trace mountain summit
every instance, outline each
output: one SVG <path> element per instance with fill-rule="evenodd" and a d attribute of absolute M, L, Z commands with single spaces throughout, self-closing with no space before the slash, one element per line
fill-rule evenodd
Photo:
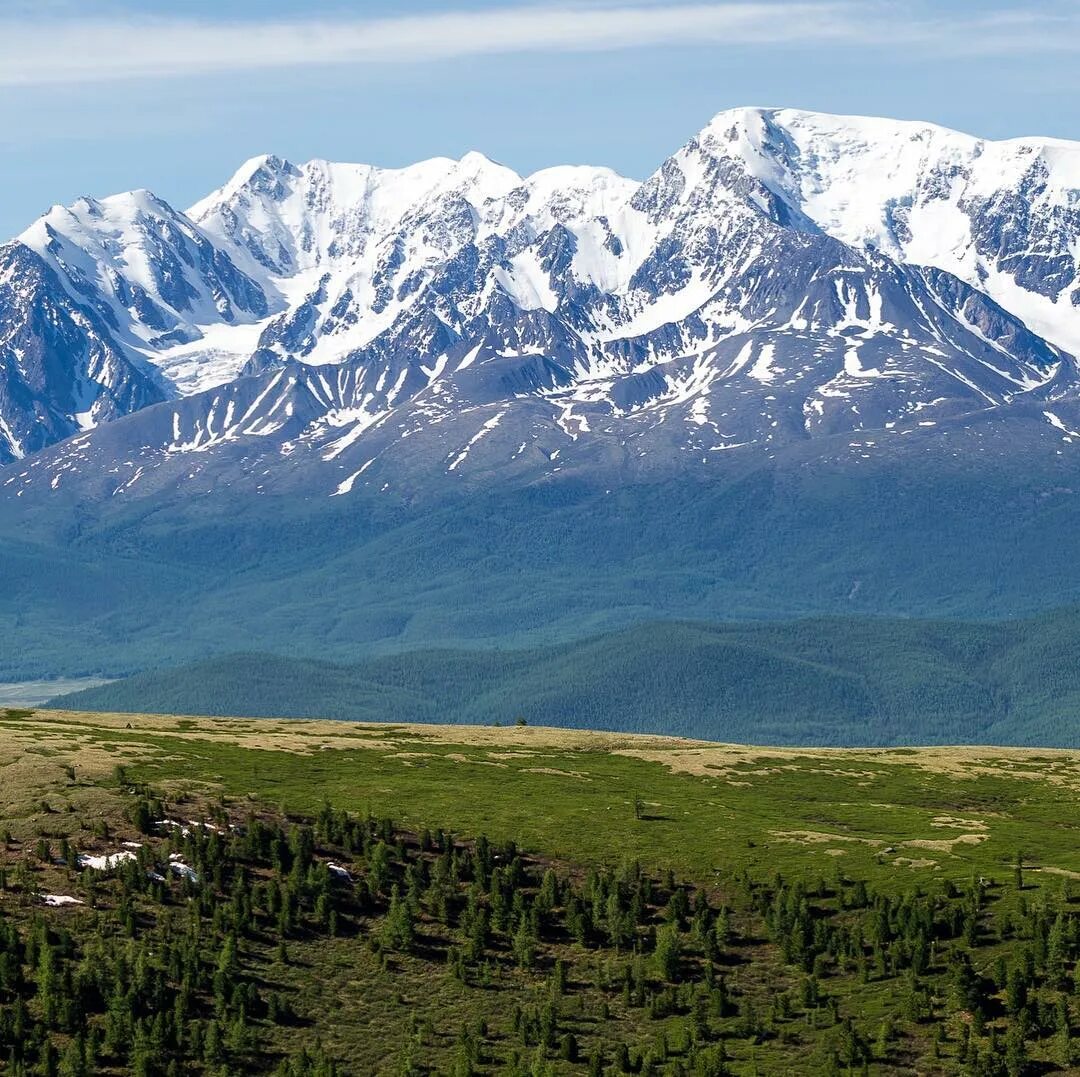
<path fill-rule="evenodd" d="M 573 460 L 648 460 L 652 466 L 751 445 L 764 452 L 826 434 L 897 436 L 965 415 L 1039 402 L 1055 438 L 1070 423 L 1049 406 L 1076 396 L 1080 322 L 1080 145 L 1048 140 L 983 141 L 930 125 L 769 109 L 723 111 L 641 184 L 598 168 L 552 167 L 525 178 L 477 153 L 393 170 L 264 156 L 246 162 L 226 184 L 183 214 L 146 190 L 54 208 L 0 252 L 0 460 L 19 459 L 49 444 L 149 407 L 131 429 L 144 475 L 187 451 L 243 441 L 253 457 L 334 462 L 321 484 L 331 493 L 345 493 L 376 460 L 390 465 L 408 438 L 410 465 L 458 477 L 478 466 L 554 472 Z M 79 472 L 84 438 L 64 469 Z"/>

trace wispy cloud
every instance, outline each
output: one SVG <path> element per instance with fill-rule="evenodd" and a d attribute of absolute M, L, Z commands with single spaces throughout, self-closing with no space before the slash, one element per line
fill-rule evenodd
<path fill-rule="evenodd" d="M 183 76 L 204 73 L 325 65 L 366 65 L 426 61 L 498 54 L 615 50 L 668 45 L 755 46 L 909 46 L 937 52 L 994 53 L 1044 49 L 1080 51 L 1080 17 L 1063 8 L 1002 10 L 980 18 L 913 15 L 913 5 L 874 0 L 767 0 L 761 2 L 566 4 L 539 3 L 504 8 L 370 19 L 335 17 L 256 21 L 181 18 L 23 17 L 0 19 L 0 84 L 9 86 Z"/>

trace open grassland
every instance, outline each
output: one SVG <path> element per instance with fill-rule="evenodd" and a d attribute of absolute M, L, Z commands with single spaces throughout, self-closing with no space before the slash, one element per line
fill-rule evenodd
<path fill-rule="evenodd" d="M 0 709 L 0 1073 L 157 1075 L 263 1073 L 300 1077 L 371 1074 L 664 1075 L 899 1073 L 1003 1077 L 1078 1070 L 1080 977 L 1080 753 L 977 748 L 793 750 L 557 729 L 242 720 Z"/>
<path fill-rule="evenodd" d="M 615 863 L 628 856 L 703 881 L 715 871 L 781 872 L 803 878 L 832 874 L 839 862 L 847 874 L 900 890 L 935 879 L 1004 878 L 1022 853 L 1031 881 L 1061 889 L 1062 881 L 1080 877 L 1080 752 L 981 748 L 857 750 L 798 750 L 705 744 L 668 738 L 518 727 L 449 727 L 91 714 L 56 711 L 0 713 L 0 809 L 14 830 L 35 827 L 46 814 L 52 828 L 93 808 L 99 780 L 123 764 L 132 776 L 168 790 L 263 800 L 295 813 L 313 813 L 327 799 L 338 809 L 389 816 L 412 828 L 429 826 L 517 841 L 530 848 L 589 863 Z M 87 781 L 70 781 L 66 766 Z"/>

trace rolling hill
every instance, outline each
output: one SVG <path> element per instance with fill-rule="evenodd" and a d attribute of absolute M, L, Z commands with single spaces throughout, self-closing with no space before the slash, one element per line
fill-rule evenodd
<path fill-rule="evenodd" d="M 510 724 L 519 720 L 543 726 L 633 731 L 765 744 L 852 745 L 951 743 L 1080 745 L 1080 613 L 1072 610 L 1004 624 L 847 618 L 714 626 L 689 623 L 647 623 L 570 643 L 513 650 L 413 650 L 342 664 L 263 654 L 228 655 L 177 668 L 144 673 L 56 700 L 56 705 L 116 711 L 279 717 L 320 716 L 361 721 Z"/>

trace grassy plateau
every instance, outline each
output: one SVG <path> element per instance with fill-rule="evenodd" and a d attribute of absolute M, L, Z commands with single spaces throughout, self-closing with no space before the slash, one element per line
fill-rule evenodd
<path fill-rule="evenodd" d="M 38 711 L 1 718 L 4 814 L 13 827 L 41 820 L 35 810 L 43 798 L 60 797 L 81 811 L 81 787 L 55 786 L 69 762 L 82 774 L 106 774 L 122 762 L 131 775 L 163 788 L 267 801 L 289 812 L 313 814 L 327 798 L 339 809 L 385 816 L 412 828 L 443 826 L 456 832 L 515 840 L 525 847 L 591 863 L 617 863 L 628 855 L 701 881 L 714 871 L 828 873 L 840 859 L 846 871 L 903 888 L 934 877 L 1004 876 L 1019 853 L 1050 886 L 1080 873 L 1080 752 L 1043 749 L 941 747 L 855 750 L 760 748 L 659 737 L 540 728 L 362 724 L 316 721 L 219 719 Z M 635 817 L 635 798 L 645 801 L 641 818 Z"/>
<path fill-rule="evenodd" d="M 1080 752 L 1009 748 L 786 749 L 535 727 L 385 725 L 275 719 L 251 720 L 11 709 L 0 712 L 0 815 L 5 840 L 0 915 L 25 935 L 20 978 L 0 962 L 0 1071 L 15 1073 L 761 1073 L 1076 1073 L 1074 974 L 1080 939 Z M 157 997 L 172 999 L 169 1021 L 156 1020 L 135 974 L 117 971 L 117 986 L 89 989 L 69 1016 L 49 992 L 81 991 L 101 938 L 132 947 L 175 936 L 180 922 L 196 941 L 162 965 Z M 139 849 L 138 870 L 91 864 L 122 848 Z M 171 863 L 190 864 L 202 882 L 169 876 Z M 13 1040 L 17 1014 L 37 1031 Z M 152 946 L 131 968 L 159 960 Z M 48 908 L 47 893 L 70 901 Z M 348 871 L 348 887 L 327 872 Z"/>

